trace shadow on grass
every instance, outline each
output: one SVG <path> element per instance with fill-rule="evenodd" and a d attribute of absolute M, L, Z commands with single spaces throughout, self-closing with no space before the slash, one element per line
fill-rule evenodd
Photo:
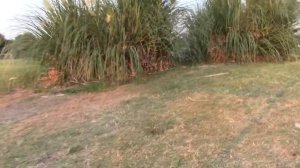
<path fill-rule="evenodd" d="M 62 92 L 62 93 L 69 94 L 77 94 L 83 92 L 91 93 L 95 92 L 99 92 L 103 91 L 107 88 L 107 84 L 106 84 L 103 82 L 92 82 L 94 83 L 89 83 L 77 85 L 71 87 L 66 89 L 63 91 Z"/>

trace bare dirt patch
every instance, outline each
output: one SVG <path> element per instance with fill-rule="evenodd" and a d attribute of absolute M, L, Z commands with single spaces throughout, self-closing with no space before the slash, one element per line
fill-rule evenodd
<path fill-rule="evenodd" d="M 121 103 L 125 101 L 138 96 L 139 94 L 139 90 L 136 86 L 134 90 L 129 86 L 123 86 L 113 90 L 109 91 L 100 93 L 84 93 L 72 96 L 69 100 L 57 105 L 53 104 L 52 103 L 53 107 L 40 114 L 30 117 L 18 123 L 14 124 L 12 132 L 17 134 L 17 135 L 33 127 L 37 127 L 47 129 L 45 130 L 51 129 L 53 130 L 58 127 L 64 127 L 73 123 L 80 123 L 89 120 L 93 123 L 93 118 L 99 115 L 104 111 L 110 108 L 116 107 Z"/>
<path fill-rule="evenodd" d="M 12 105 L 18 102 L 28 98 L 34 96 L 33 92 L 29 90 L 18 89 L 16 90 L 12 93 L 8 94 L 3 94 L 1 95 L 0 93 L 0 108 L 4 108 L 8 106 Z"/>
<path fill-rule="evenodd" d="M 37 114 L 46 112 L 52 109 L 56 106 L 63 103 L 69 99 L 69 96 L 48 95 L 42 94 L 35 94 L 28 90 L 18 90 L 10 94 L 4 95 L 1 97 L 0 118 L 0 124 L 5 124 L 14 123 L 22 120 Z"/>

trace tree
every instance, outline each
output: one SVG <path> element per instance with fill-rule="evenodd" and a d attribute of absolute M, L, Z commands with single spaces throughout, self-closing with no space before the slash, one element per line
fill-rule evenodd
<path fill-rule="evenodd" d="M 5 39 L 4 35 L 0 34 L 0 54 L 1 54 L 3 47 L 4 49 L 6 39 Z"/>
<path fill-rule="evenodd" d="M 12 53 L 13 58 L 25 58 L 32 57 L 33 55 L 32 51 L 33 51 L 34 44 L 36 39 L 34 35 L 30 33 L 25 33 L 16 37 L 14 41 L 9 45 L 10 51 L 11 55 Z"/>

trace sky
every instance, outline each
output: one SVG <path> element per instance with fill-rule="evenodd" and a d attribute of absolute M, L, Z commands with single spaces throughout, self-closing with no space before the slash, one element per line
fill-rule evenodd
<path fill-rule="evenodd" d="M 0 33 L 4 35 L 7 39 L 12 39 L 19 34 L 21 34 L 25 31 L 21 28 L 21 23 L 17 20 L 23 17 L 27 14 L 34 9 L 43 5 L 43 0 L 6 0 L 2 2 L 1 1 L 0 10 Z M 196 2 L 200 1 L 202 0 L 178 0 L 179 4 L 181 5 L 196 6 Z"/>
<path fill-rule="evenodd" d="M 42 4 L 42 0 L 6 0 L 2 2 L 1 1 L 0 10 L 0 33 L 2 34 L 8 39 L 14 38 L 17 35 L 23 32 L 25 30 L 20 30 L 20 24 L 17 20 L 24 16 L 36 6 L 41 6 Z"/>

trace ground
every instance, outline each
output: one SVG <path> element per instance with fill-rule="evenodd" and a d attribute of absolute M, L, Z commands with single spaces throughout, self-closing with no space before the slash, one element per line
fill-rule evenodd
<path fill-rule="evenodd" d="M 287 167 L 300 167 L 300 129 L 295 126 L 300 120 L 300 63 L 287 63 L 285 64 L 227 65 L 209 65 L 189 67 L 179 67 L 170 71 L 153 75 L 149 77 L 136 79 L 129 84 L 118 87 L 108 88 L 104 91 L 91 93 L 82 92 L 76 93 L 38 93 L 33 93 L 29 91 L 19 90 L 9 94 L 1 95 L 0 100 L 0 161 L 0 167 L 32 167 L 36 168 L 69 167 L 166 167 L 274 167 L 282 168 Z"/>

